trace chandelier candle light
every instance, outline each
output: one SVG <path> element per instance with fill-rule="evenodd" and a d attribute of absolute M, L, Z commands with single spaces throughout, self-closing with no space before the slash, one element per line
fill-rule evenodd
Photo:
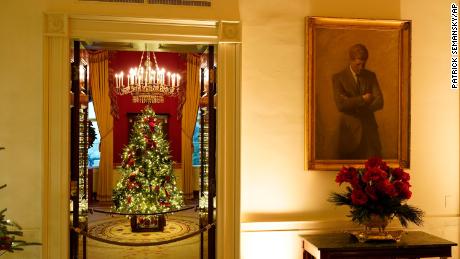
<path fill-rule="evenodd" d="M 124 79 L 125 75 L 123 71 L 119 73 L 115 74 L 116 90 L 117 94 L 122 95 L 131 94 L 133 103 L 164 103 L 164 96 L 177 96 L 181 78 L 179 74 L 168 72 L 163 68 L 160 69 L 157 62 L 155 54 L 153 51 L 147 51 L 145 62 L 143 63 L 145 53 L 143 50 L 138 68 L 131 68 L 126 76 L 127 85 L 124 84 L 125 80 Z M 152 67 L 152 63 L 150 57 L 151 53 L 155 63 L 155 68 Z"/>

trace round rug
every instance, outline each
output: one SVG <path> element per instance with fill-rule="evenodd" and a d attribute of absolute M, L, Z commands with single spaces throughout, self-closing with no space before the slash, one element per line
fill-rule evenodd
<path fill-rule="evenodd" d="M 88 235 L 111 242 L 140 244 L 144 243 L 161 242 L 165 242 L 195 232 L 199 230 L 198 219 L 190 217 L 173 215 L 166 217 L 166 225 L 163 232 L 132 232 L 129 219 L 125 217 L 115 217 L 94 222 L 89 224 L 88 231 Z"/>

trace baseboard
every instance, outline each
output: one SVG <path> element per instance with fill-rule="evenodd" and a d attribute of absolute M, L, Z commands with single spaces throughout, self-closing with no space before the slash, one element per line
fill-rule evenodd
<path fill-rule="evenodd" d="M 326 220 L 296 221 L 250 222 L 241 223 L 241 232 L 255 232 L 278 231 L 335 231 L 357 229 L 362 227 L 353 223 L 349 220 L 341 219 L 330 219 Z M 424 218 L 424 225 L 420 227 L 412 224 L 408 226 L 408 230 L 425 229 L 430 229 L 450 227 L 459 227 L 460 216 L 428 216 Z M 395 219 L 389 224 L 389 228 L 402 228 L 398 220 Z"/>

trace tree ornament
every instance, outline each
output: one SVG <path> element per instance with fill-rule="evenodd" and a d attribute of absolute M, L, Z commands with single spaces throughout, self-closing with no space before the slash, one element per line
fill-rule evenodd
<path fill-rule="evenodd" d="M 136 161 L 132 158 L 130 159 L 129 160 L 127 164 L 129 166 L 133 166 L 135 162 Z"/>
<path fill-rule="evenodd" d="M 155 122 L 154 121 L 150 121 L 149 124 L 150 130 L 153 131 L 154 131 L 155 126 Z"/>

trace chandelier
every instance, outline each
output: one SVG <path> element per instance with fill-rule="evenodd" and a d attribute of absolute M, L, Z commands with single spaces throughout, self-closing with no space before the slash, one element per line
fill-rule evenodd
<path fill-rule="evenodd" d="M 164 103 L 164 96 L 176 96 L 180 85 L 180 80 L 181 78 L 179 74 L 167 71 L 163 68 L 160 69 L 157 62 L 155 54 L 153 51 L 144 51 L 143 50 L 138 68 L 132 67 L 126 75 L 123 71 L 115 74 L 115 78 L 116 86 L 115 90 L 118 95 L 125 95 L 130 94 L 134 103 Z M 152 56 L 154 61 L 154 68 L 153 65 L 150 56 Z M 144 53 L 146 53 L 145 62 L 144 59 Z"/>

